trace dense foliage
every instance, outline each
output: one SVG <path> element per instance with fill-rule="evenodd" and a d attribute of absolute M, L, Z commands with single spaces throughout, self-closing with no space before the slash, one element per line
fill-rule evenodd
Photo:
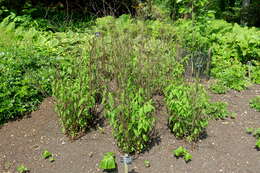
<path fill-rule="evenodd" d="M 230 10 L 227 6 L 238 7 L 242 2 L 234 4 L 226 4 L 221 1 L 196 0 L 138 1 L 102 1 L 105 5 L 98 1 L 31 1 L 25 0 L 18 4 L 11 0 L 1 0 L 0 19 L 4 18 L 0 24 L 0 124 L 22 116 L 36 109 L 44 97 L 53 96 L 56 110 L 61 121 L 64 133 L 73 138 L 78 137 L 94 125 L 101 115 L 98 108 L 104 107 L 103 115 L 109 122 L 113 130 L 113 134 L 119 148 L 126 153 L 141 152 L 147 148 L 152 139 L 156 120 L 154 116 L 157 108 L 153 99 L 154 95 L 163 95 L 168 113 L 168 126 L 175 136 L 190 141 L 196 141 L 205 130 L 210 119 L 223 119 L 228 116 L 227 104 L 219 102 L 210 102 L 205 88 L 200 83 L 200 79 L 212 79 L 210 89 L 216 93 L 225 93 L 230 89 L 241 90 L 245 89 L 252 83 L 260 84 L 260 32 L 258 28 L 250 28 L 214 19 L 214 15 L 225 18 L 225 12 Z M 125 14 L 119 17 L 107 16 L 90 21 L 85 18 L 79 21 L 80 12 L 85 15 L 84 11 L 98 14 L 89 18 L 110 14 L 117 16 L 127 11 L 136 17 Z M 253 25 L 250 21 L 241 14 L 239 23 Z M 257 107 L 257 99 L 250 102 L 251 107 Z M 222 11 L 213 3 L 227 7 Z M 244 6 L 239 10 L 244 10 L 250 6 Z M 62 18 L 64 22 L 57 22 Z M 87 10 L 93 7 L 92 11 Z"/>

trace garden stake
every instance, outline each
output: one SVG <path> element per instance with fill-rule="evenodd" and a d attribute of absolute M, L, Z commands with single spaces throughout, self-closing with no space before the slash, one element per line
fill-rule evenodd
<path fill-rule="evenodd" d="M 121 161 L 124 165 L 124 169 L 125 171 L 123 172 L 128 173 L 128 165 L 132 163 L 132 159 L 129 155 L 128 157 L 128 154 L 125 154 L 122 158 L 121 156 Z"/>

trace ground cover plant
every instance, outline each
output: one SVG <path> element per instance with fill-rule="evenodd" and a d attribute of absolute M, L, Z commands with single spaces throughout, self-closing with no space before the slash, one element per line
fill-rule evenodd
<path fill-rule="evenodd" d="M 36 109 L 36 107 L 45 96 L 50 95 L 51 86 L 48 77 L 51 73 L 52 59 L 49 55 L 48 50 L 41 46 L 43 46 L 40 42 L 40 37 L 41 33 L 31 28 L 29 34 L 23 27 L 17 28 L 15 27 L 15 23 L 9 23 L 8 18 L 6 18 L 1 24 L 0 28 L 1 32 L 0 49 L 1 62 L 0 71 L 0 82 L 1 80 L 0 89 L 1 94 L 0 101 L 0 125 L 10 119 L 14 119 L 32 111 Z M 34 50 L 40 47 L 42 51 L 36 51 Z"/>
<path fill-rule="evenodd" d="M 260 148 L 260 128 L 256 128 L 256 129 L 249 127 L 250 128 L 246 128 L 246 132 L 251 135 L 252 134 L 256 139 L 257 140 L 255 144 L 255 147 L 259 152 Z"/>
<path fill-rule="evenodd" d="M 256 109 L 258 111 L 260 111 L 260 96 L 257 96 L 253 98 L 250 100 L 250 107 Z"/>

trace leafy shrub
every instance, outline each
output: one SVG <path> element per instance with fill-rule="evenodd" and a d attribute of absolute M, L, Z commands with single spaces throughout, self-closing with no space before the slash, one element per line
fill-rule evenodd
<path fill-rule="evenodd" d="M 57 70 L 57 74 L 55 79 L 53 83 L 53 94 L 55 98 L 56 102 L 55 107 L 56 105 L 56 110 L 61 120 L 63 127 L 64 132 L 68 135 L 72 137 L 77 137 L 81 133 L 86 131 L 90 127 L 92 122 L 94 118 L 94 107 L 96 102 L 95 97 L 95 88 L 91 88 L 92 85 L 90 84 L 91 80 L 89 70 L 87 67 L 88 65 L 88 57 L 80 57 L 75 61 L 70 64 L 62 66 Z"/>
<path fill-rule="evenodd" d="M 205 113 L 205 109 L 207 105 L 208 99 L 205 91 L 202 86 L 197 84 L 193 84 L 189 85 L 185 84 L 175 85 L 177 84 L 170 84 L 165 90 L 165 98 L 167 106 L 168 111 L 170 115 L 169 120 L 169 127 L 174 134 L 176 136 L 180 138 L 185 138 L 190 141 L 197 140 L 208 124 L 208 118 Z"/>
<path fill-rule="evenodd" d="M 250 107 L 253 108 L 254 108 L 258 111 L 260 111 L 260 96 L 257 96 L 255 97 L 250 100 Z"/>
<path fill-rule="evenodd" d="M 146 147 L 148 142 L 149 142 L 151 133 L 153 129 L 154 123 L 154 118 L 150 115 L 154 112 L 154 107 L 151 100 L 145 99 L 143 89 L 135 90 L 129 87 L 128 91 L 121 92 L 120 98 L 118 98 L 118 104 L 111 94 L 109 95 L 107 117 L 109 118 L 111 126 L 113 127 L 113 135 L 117 141 L 117 145 L 126 153 L 139 152 L 143 151 Z"/>
<path fill-rule="evenodd" d="M 32 111 L 35 110 L 43 98 L 51 94 L 51 84 L 50 80 L 53 73 L 53 65 L 55 61 L 52 58 L 47 50 L 43 48 L 42 51 L 36 51 L 37 47 L 35 43 L 39 43 L 39 38 L 42 33 L 32 29 L 29 30 L 30 34 L 23 28 L 15 28 L 15 23 L 10 23 L 6 18 L 0 25 L 0 64 L 0 83 L 0 124 L 5 122 L 10 119 L 14 119 Z"/>
<path fill-rule="evenodd" d="M 248 69 L 246 65 L 248 61 L 254 61 L 258 62 L 259 52 L 259 31 L 254 28 L 241 27 L 237 25 L 238 24 L 233 25 L 221 20 L 209 20 L 203 23 L 201 22 L 196 22 L 196 25 L 192 25 L 192 21 L 186 21 L 186 22 L 182 20 L 181 22 L 177 23 L 177 32 L 180 37 L 179 40 L 181 40 L 181 44 L 185 45 L 189 48 L 197 47 L 201 47 L 207 50 L 210 48 L 212 53 L 211 60 L 211 68 L 210 72 L 211 76 L 218 80 L 218 83 L 211 87 L 215 92 L 224 93 L 229 88 L 237 90 L 241 90 L 246 88 L 250 82 L 248 78 Z M 257 82 L 258 65 L 254 65 L 252 69 L 254 70 L 251 79 L 253 82 Z"/>

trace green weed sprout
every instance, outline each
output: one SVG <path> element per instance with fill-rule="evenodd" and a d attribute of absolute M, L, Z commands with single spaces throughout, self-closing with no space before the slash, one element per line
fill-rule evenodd
<path fill-rule="evenodd" d="M 183 159 L 187 162 L 191 161 L 192 157 L 192 155 L 183 147 L 181 146 L 176 149 L 172 151 L 175 157 L 180 158 L 178 157 L 183 157 Z"/>
<path fill-rule="evenodd" d="M 29 169 L 23 165 L 21 165 L 17 167 L 17 171 L 20 173 L 28 173 L 29 171 Z"/>

